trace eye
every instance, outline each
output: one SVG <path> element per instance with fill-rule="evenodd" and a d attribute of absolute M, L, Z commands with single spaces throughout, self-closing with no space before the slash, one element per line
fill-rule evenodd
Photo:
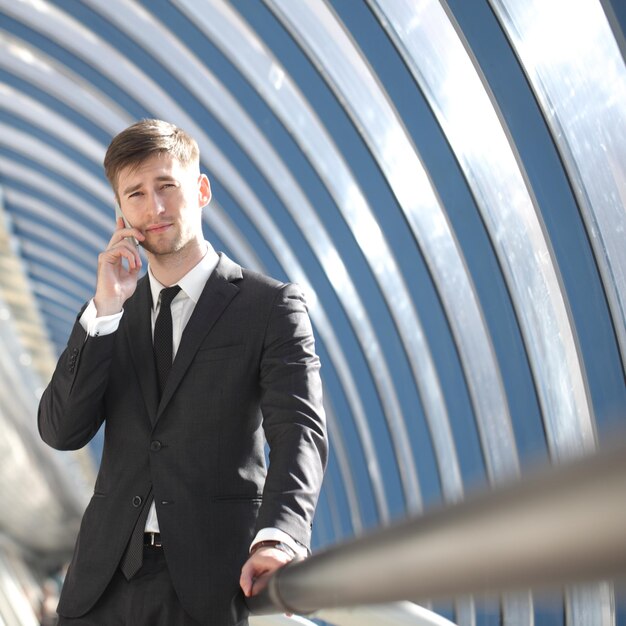
<path fill-rule="evenodd" d="M 138 197 L 142 195 L 143 195 L 143 193 L 139 191 L 136 191 L 130 194 L 129 194 L 128 198 Z"/>

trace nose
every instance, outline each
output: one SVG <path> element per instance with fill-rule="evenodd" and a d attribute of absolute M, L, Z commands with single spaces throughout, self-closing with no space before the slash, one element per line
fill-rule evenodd
<path fill-rule="evenodd" d="M 163 213 L 165 209 L 163 202 L 160 196 L 157 192 L 152 192 L 154 193 L 149 194 L 148 203 L 148 209 L 151 215 L 159 215 Z"/>

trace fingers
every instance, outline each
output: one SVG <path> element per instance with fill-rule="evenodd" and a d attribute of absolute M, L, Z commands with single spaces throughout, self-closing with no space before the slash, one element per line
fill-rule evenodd
<path fill-rule="evenodd" d="M 126 241 L 122 241 L 107 249 L 99 255 L 99 263 L 100 267 L 107 266 L 120 266 L 123 259 L 127 260 L 128 268 L 131 273 L 139 271 L 142 264 L 140 256 L 135 246 Z"/>
<path fill-rule="evenodd" d="M 267 572 L 255 577 L 249 573 L 243 574 L 240 579 L 240 585 L 246 597 L 250 597 L 258 594 L 266 587 L 273 572 Z"/>
<path fill-rule="evenodd" d="M 109 247 L 123 240 L 127 240 L 132 241 L 135 246 L 136 247 L 140 241 L 144 241 L 145 237 L 141 231 L 129 225 L 126 225 L 122 217 L 118 217 L 116 220 L 116 229 L 113 234 L 109 243 Z"/>
<path fill-rule="evenodd" d="M 253 582 L 252 589 L 250 595 L 254 596 L 260 593 L 263 589 L 267 587 L 268 584 L 271 577 L 271 573 L 267 573 L 257 578 Z"/>
<path fill-rule="evenodd" d="M 252 570 L 251 566 L 249 566 L 249 560 L 244 566 L 241 573 L 240 580 L 240 585 L 245 596 L 249 598 L 252 594 L 253 583 Z"/>
<path fill-rule="evenodd" d="M 130 228 L 125 226 L 122 218 L 117 218 L 117 227 L 112 236 L 106 249 L 100 256 L 100 261 L 110 264 L 115 264 L 120 263 L 122 259 L 126 259 L 130 271 L 137 271 L 141 266 L 141 260 L 136 243 L 145 239 L 144 235 L 138 230 L 134 228 Z"/>
<path fill-rule="evenodd" d="M 267 586 L 268 581 L 271 576 L 276 570 L 285 565 L 291 560 L 289 556 L 280 550 L 272 548 L 260 549 L 248 558 L 242 569 L 240 579 L 240 585 L 246 597 L 249 597 L 258 593 Z"/>

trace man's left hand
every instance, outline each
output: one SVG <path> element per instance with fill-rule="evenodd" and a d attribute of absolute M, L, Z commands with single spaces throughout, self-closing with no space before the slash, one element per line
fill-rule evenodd
<path fill-rule="evenodd" d="M 240 585 L 246 597 L 248 597 L 258 594 L 262 589 L 266 587 L 269 577 L 277 570 L 291 561 L 292 557 L 285 552 L 277 548 L 269 547 L 263 547 L 254 552 L 245 563 L 242 569 L 240 579 Z"/>

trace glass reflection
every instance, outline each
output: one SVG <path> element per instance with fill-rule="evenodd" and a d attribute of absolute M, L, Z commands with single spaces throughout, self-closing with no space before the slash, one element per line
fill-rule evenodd
<path fill-rule="evenodd" d="M 489 476 L 493 481 L 516 472 L 517 454 L 501 379 L 475 292 L 460 250 L 418 155 L 388 98 L 370 68 L 325 3 L 300 2 L 296 3 L 285 0 L 265 0 L 269 6 L 305 51 L 343 103 L 384 174 L 406 217 L 412 232 L 424 255 L 443 303 L 458 349 L 480 428 Z M 421 20 L 420 5 L 410 4 L 406 16 L 411 24 L 413 19 Z"/>
<path fill-rule="evenodd" d="M 561 155 L 582 213 L 602 277 L 619 343 L 622 362 L 626 368 L 626 230 L 626 66 L 601 5 L 597 0 L 491 0 L 491 4 L 517 53 L 534 90 Z"/>
<path fill-rule="evenodd" d="M 555 460 L 594 448 L 595 442 L 594 424 L 585 390 L 585 375 L 577 353 L 574 332 L 570 324 L 565 296 L 561 291 L 557 268 L 553 261 L 533 199 L 495 108 L 472 61 L 446 13 L 436 0 L 420 1 L 419 21 L 407 19 L 413 12 L 412 5 L 406 1 L 370 0 L 386 18 L 394 38 L 444 131 L 468 181 L 497 254 L 517 313 L 542 408 L 550 450 Z M 502 443 L 494 439 L 491 444 L 499 449 Z M 506 474 L 512 470 L 511 466 L 501 468 Z M 496 422 L 502 417 L 492 413 Z"/>

